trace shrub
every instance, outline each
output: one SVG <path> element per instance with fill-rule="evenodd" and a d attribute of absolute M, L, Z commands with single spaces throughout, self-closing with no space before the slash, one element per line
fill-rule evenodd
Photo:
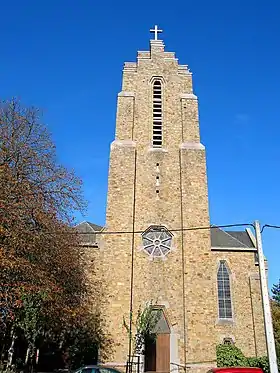
<path fill-rule="evenodd" d="M 244 366 L 247 366 L 248 364 L 246 357 L 245 357 L 240 349 L 234 345 L 218 345 L 216 349 L 217 355 L 217 366 L 220 367 Z"/>
<path fill-rule="evenodd" d="M 216 349 L 217 355 L 217 367 L 232 367 L 236 366 L 249 367 L 258 367 L 262 369 L 265 373 L 269 373 L 269 361 L 266 356 L 260 357 L 252 357 L 246 358 L 240 349 L 234 345 L 218 345 Z"/>

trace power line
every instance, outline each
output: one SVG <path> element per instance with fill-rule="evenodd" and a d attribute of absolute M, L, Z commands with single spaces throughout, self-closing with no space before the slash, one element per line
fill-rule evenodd
<path fill-rule="evenodd" d="M 246 227 L 250 226 L 254 228 L 255 230 L 255 228 L 254 224 L 250 223 L 235 223 L 237 224 L 218 225 L 202 226 L 185 228 L 169 229 L 167 228 L 168 231 L 173 232 L 189 231 L 202 230 L 206 230 L 220 228 L 244 227 Z M 77 234 L 86 235 L 95 234 L 93 235 L 99 234 L 103 234 L 101 235 L 108 234 L 141 234 L 146 231 L 144 230 L 145 231 L 139 230 L 141 231 L 104 231 L 84 232 L 63 232 L 60 234 Z M 158 225 L 158 227 L 165 227 L 162 225 Z"/>
<path fill-rule="evenodd" d="M 184 228 L 180 228 L 170 229 L 166 228 L 169 232 L 195 231 L 196 230 L 206 230 L 218 228 L 222 228 L 245 227 L 252 227 L 255 231 L 255 225 L 251 223 L 234 223 L 236 224 L 217 225 L 203 226 Z M 104 231 L 104 230 L 88 232 L 80 232 L 76 230 L 72 229 L 74 230 L 71 232 L 54 232 L 56 231 L 50 232 L 46 232 L 44 233 L 50 234 L 73 235 L 96 235 L 100 234 L 102 235 L 125 234 L 141 234 L 145 232 L 145 230 L 131 231 Z M 280 229 L 279 225 L 264 224 L 261 229 L 262 234 L 265 228 L 269 228 Z M 163 225 L 156 225 L 159 227 L 164 228 L 166 227 Z"/>
<path fill-rule="evenodd" d="M 195 231 L 196 230 L 206 230 L 218 228 L 222 228 L 245 227 L 252 227 L 255 231 L 255 225 L 251 223 L 237 223 L 235 224 L 217 225 L 203 226 L 184 228 L 179 228 L 171 229 L 165 228 L 170 232 Z M 124 234 L 141 234 L 145 232 L 145 230 L 131 231 L 106 231 L 100 230 L 101 231 L 84 232 L 80 232 L 76 230 L 74 232 L 74 230 L 71 232 L 44 232 L 46 233 L 53 234 L 51 233 L 66 235 L 77 235 L 75 234 L 82 235 L 95 235 L 99 234 L 103 235 Z M 265 228 L 269 228 L 280 229 L 280 226 L 276 225 L 264 224 L 261 230 L 262 234 Z M 163 228 L 166 226 L 162 225 L 156 225 L 159 227 Z"/>
<path fill-rule="evenodd" d="M 265 228 L 269 228 L 280 229 L 280 226 L 274 225 L 267 224 L 263 225 L 263 226 L 261 230 L 261 234 Z"/>
<path fill-rule="evenodd" d="M 203 226 L 184 228 L 177 228 L 171 229 L 165 228 L 170 232 L 194 231 L 197 230 L 209 230 L 218 228 L 251 227 L 255 230 L 255 225 L 252 223 L 237 223 L 233 224 L 217 225 Z M 50 234 L 56 233 L 54 234 L 69 235 L 99 235 L 97 234 L 106 235 L 112 235 L 117 234 L 115 235 L 126 234 L 141 234 L 145 232 L 145 230 L 131 231 L 106 231 L 104 230 L 88 232 L 80 232 L 76 230 L 71 231 L 73 232 L 44 232 Z M 262 234 L 265 228 L 269 228 L 280 229 L 280 225 L 278 225 L 264 224 L 261 229 Z M 160 227 L 164 228 L 166 226 L 162 225 L 158 225 L 158 227 Z"/>

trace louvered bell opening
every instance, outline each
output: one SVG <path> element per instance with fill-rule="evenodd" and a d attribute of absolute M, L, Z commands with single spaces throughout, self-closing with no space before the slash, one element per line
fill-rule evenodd
<path fill-rule="evenodd" d="M 158 147 L 159 149 L 162 145 L 162 86 L 160 81 L 156 80 L 154 83 L 153 88 L 153 147 Z"/>
<path fill-rule="evenodd" d="M 153 140 L 153 147 L 157 148 L 161 148 L 162 146 L 162 141 L 160 140 L 161 141 Z"/>
<path fill-rule="evenodd" d="M 156 147 L 161 147 L 162 145 L 162 127 L 161 123 L 158 123 L 153 125 L 153 146 Z"/>
<path fill-rule="evenodd" d="M 161 83 L 159 81 L 155 81 L 153 88 L 153 98 L 156 99 L 161 99 Z"/>

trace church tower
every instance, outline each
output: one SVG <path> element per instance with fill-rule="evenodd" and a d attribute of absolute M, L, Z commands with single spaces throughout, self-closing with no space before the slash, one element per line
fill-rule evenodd
<path fill-rule="evenodd" d="M 156 26 L 154 39 L 150 41 L 150 50 L 138 52 L 137 62 L 124 63 L 122 89 L 118 96 L 115 140 L 111 144 L 106 223 L 105 231 L 120 233 L 103 235 L 103 271 L 106 290 L 106 306 L 104 312 L 114 344 L 114 352 L 109 361 L 116 366 L 126 364 L 129 350 L 127 333 L 123 325 L 123 317 L 129 323 L 130 310 L 135 318 L 139 308 L 152 301 L 162 310 L 161 329 L 154 348 L 146 362 L 146 370 L 163 371 L 175 370 L 192 363 L 206 363 L 214 367 L 216 355 L 215 349 L 221 335 L 217 331 L 217 255 L 211 255 L 211 229 L 197 230 L 186 230 L 195 227 L 209 227 L 209 220 L 205 150 L 200 141 L 198 107 L 198 100 L 193 91 L 191 73 L 187 65 L 180 65 L 173 52 L 165 52 L 163 40 L 158 40 Z M 248 261 L 255 267 L 252 250 Z M 250 315 L 250 329 L 253 320 Z"/>
<path fill-rule="evenodd" d="M 106 238 L 106 250 L 110 251 L 110 258 L 106 255 L 106 261 L 108 265 L 108 276 L 115 280 L 107 282 L 112 285 L 110 302 L 114 313 L 110 319 L 118 341 L 122 346 L 116 356 L 117 361 L 126 360 L 128 351 L 124 345 L 127 339 L 122 328 L 123 316 L 129 318 L 131 287 L 131 266 L 133 263 L 133 310 L 135 315 L 139 307 L 152 300 L 163 307 L 173 345 L 170 350 L 171 361 L 184 364 L 184 359 L 195 362 L 199 354 L 207 360 L 213 360 L 215 352 L 211 336 L 213 332 L 209 326 L 214 323 L 213 303 L 211 273 L 213 267 L 210 255 L 210 230 L 192 231 L 181 231 L 182 228 L 204 226 L 209 226 L 207 186 L 204 146 L 200 142 L 198 115 L 198 101 L 192 89 L 192 75 L 187 66 L 179 64 L 173 53 L 164 51 L 164 43 L 156 38 L 150 41 L 150 51 L 138 52 L 137 63 L 124 63 L 122 90 L 118 96 L 116 135 L 111 147 L 106 227 L 110 231 L 121 231 L 136 232 Z M 206 322 L 201 324 L 203 318 Z"/>

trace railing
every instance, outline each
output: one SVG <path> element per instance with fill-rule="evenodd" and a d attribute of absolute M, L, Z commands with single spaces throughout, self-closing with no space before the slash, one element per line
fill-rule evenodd
<path fill-rule="evenodd" d="M 141 361 L 140 357 L 138 354 L 137 356 L 133 356 L 129 359 L 128 360 L 126 364 L 126 373 L 140 373 L 144 370 L 140 368 L 143 364 Z"/>

